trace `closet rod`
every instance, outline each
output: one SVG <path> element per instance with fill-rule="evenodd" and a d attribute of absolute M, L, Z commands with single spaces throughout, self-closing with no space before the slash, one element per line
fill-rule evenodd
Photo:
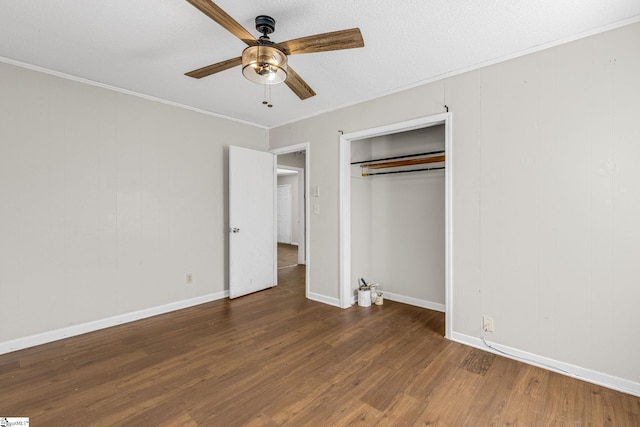
<path fill-rule="evenodd" d="M 445 150 L 440 150 L 438 151 L 437 151 L 421 153 L 406 155 L 391 157 L 386 158 L 374 159 L 363 161 L 352 162 L 351 165 L 367 163 L 390 160 L 406 158 L 423 156 L 437 154 L 445 153 Z"/>
<path fill-rule="evenodd" d="M 446 168 L 443 165 L 442 167 L 438 167 L 426 168 L 408 170 L 390 171 L 385 172 L 367 173 L 362 173 L 362 177 L 369 176 L 391 174 L 407 173 L 423 171 L 442 170 Z"/>
<path fill-rule="evenodd" d="M 361 168 L 374 169 L 397 167 L 410 166 L 432 163 L 439 163 L 445 161 L 445 156 L 441 155 L 439 156 L 424 157 L 418 158 L 405 159 L 383 162 L 373 163 L 369 163 L 360 165 Z"/>

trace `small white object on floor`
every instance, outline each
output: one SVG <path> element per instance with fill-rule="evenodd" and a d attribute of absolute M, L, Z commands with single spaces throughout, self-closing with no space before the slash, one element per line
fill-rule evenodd
<path fill-rule="evenodd" d="M 371 291 L 368 289 L 364 290 L 358 290 L 358 305 L 362 307 L 367 307 L 371 306 Z"/>

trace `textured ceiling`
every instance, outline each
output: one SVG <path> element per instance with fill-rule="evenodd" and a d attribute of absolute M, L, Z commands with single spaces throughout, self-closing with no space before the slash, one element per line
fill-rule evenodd
<path fill-rule="evenodd" d="M 240 55 L 245 45 L 184 0 L 0 0 L 0 57 L 154 97 L 239 120 L 270 127 L 373 98 L 424 82 L 445 74 L 461 70 L 623 22 L 638 21 L 640 16 L 640 0 L 404 0 L 328 0 L 318 1 L 284 0 L 217 0 L 217 4 L 258 38 L 253 21 L 256 15 L 267 14 L 276 18 L 276 30 L 271 39 L 277 42 L 314 34 L 356 27 L 362 31 L 366 47 L 359 49 L 290 56 L 289 63 L 318 94 L 302 102 L 284 84 L 275 86 L 272 93 L 273 109 L 262 106 L 264 88 L 244 79 L 239 66 L 199 80 L 184 76 L 185 72 Z"/>

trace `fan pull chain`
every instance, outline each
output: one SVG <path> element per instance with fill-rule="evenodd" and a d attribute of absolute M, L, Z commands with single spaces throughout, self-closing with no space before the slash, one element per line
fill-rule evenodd
<path fill-rule="evenodd" d="M 262 104 L 265 105 L 270 108 L 274 106 L 273 105 L 271 101 L 271 85 L 264 85 L 264 95 L 263 99 Z"/>
<path fill-rule="evenodd" d="M 263 96 L 264 101 L 262 101 L 262 105 L 265 105 L 270 108 L 274 106 L 271 102 L 271 85 L 263 85 L 264 87 L 264 98 Z"/>

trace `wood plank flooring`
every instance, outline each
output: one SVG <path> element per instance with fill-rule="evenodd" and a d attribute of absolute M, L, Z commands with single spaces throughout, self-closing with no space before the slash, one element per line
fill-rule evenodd
<path fill-rule="evenodd" d="M 298 264 L 298 246 L 281 243 L 278 243 L 277 248 L 278 269 L 295 266 Z"/>
<path fill-rule="evenodd" d="M 407 426 L 420 425 L 451 426 L 640 426 L 640 399 L 444 340 L 444 314 L 386 300 L 383 306 L 355 307 L 344 310 L 304 299 L 303 283 L 299 280 L 235 300 L 222 300 L 0 356 L 0 416 L 28 416 L 32 426 Z M 304 266 L 290 268 L 292 277 L 304 270 Z"/>
<path fill-rule="evenodd" d="M 298 257 L 298 247 L 296 246 L 278 243 L 278 287 L 298 295 L 303 298 L 306 296 L 305 281 L 306 265 L 297 265 Z"/>

